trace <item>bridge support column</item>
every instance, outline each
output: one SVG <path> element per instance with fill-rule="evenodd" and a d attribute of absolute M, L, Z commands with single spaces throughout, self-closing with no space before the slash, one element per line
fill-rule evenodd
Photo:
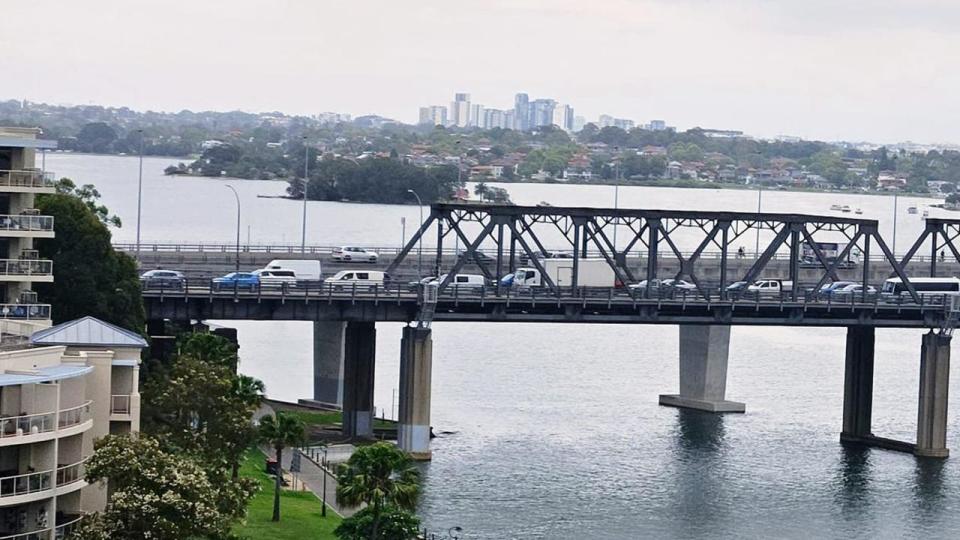
<path fill-rule="evenodd" d="M 875 327 L 852 326 L 847 328 L 844 388 L 843 415 L 843 424 L 840 438 L 842 442 L 870 443 L 873 438 L 871 429 L 874 365 Z"/>
<path fill-rule="evenodd" d="M 921 351 L 919 400 L 917 435 L 915 454 L 919 456 L 934 457 L 947 457 L 949 453 L 946 444 L 947 410 L 948 398 L 951 336 L 931 331 L 923 336 Z"/>
<path fill-rule="evenodd" d="M 315 321 L 313 325 L 313 362 L 314 384 L 313 400 L 320 402 L 339 406 L 343 405 L 344 347 L 345 332 L 347 323 L 342 321 Z"/>
<path fill-rule="evenodd" d="M 726 400 L 725 390 L 729 352 L 730 325 L 680 325 L 679 358 L 680 370 L 680 394 L 660 394 L 660 405 L 688 408 L 712 412 L 745 412 L 745 404 Z"/>
<path fill-rule="evenodd" d="M 374 409 L 373 405 L 375 365 L 376 337 L 375 322 L 347 322 L 343 342 L 344 364 L 342 420 L 343 434 L 349 437 L 373 437 L 373 427 Z"/>
<path fill-rule="evenodd" d="M 432 338 L 430 329 L 407 326 L 403 328 L 401 347 L 400 378 L 399 383 L 399 424 L 398 441 L 399 447 L 418 460 L 430 460 L 432 456 L 429 446 L 430 438 L 430 413 L 432 354 Z"/>

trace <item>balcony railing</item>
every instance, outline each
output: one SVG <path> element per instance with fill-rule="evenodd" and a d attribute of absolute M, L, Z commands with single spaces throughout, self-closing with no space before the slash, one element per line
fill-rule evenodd
<path fill-rule="evenodd" d="M 52 276 L 53 273 L 51 260 L 37 259 L 0 259 L 0 276 Z"/>
<path fill-rule="evenodd" d="M 52 483 L 54 470 L 47 470 L 46 471 L 34 472 L 0 478 L 0 499 L 7 497 L 23 495 L 52 489 L 53 485 Z"/>
<path fill-rule="evenodd" d="M 8 536 L 0 536 L 0 540 L 47 540 L 49 533 L 52 529 L 48 528 L 44 529 L 25 533 L 16 534 Z"/>
<path fill-rule="evenodd" d="M 86 458 L 79 462 L 72 464 L 58 467 L 56 470 L 56 485 L 61 486 L 79 481 L 84 479 Z"/>
<path fill-rule="evenodd" d="M 47 413 L 41 413 L 11 417 L 0 417 L 0 439 L 53 431 L 56 424 L 56 412 L 49 412 Z"/>
<path fill-rule="evenodd" d="M 89 400 L 82 404 L 72 408 L 61 410 L 59 416 L 59 429 L 62 429 L 74 426 L 85 422 L 89 416 L 90 406 L 93 400 Z"/>
<path fill-rule="evenodd" d="M 51 318 L 51 308 L 50 304 L 0 304 L 0 318 L 9 319 L 47 320 Z"/>
<path fill-rule="evenodd" d="M 128 394 L 122 394 L 120 395 L 111 395 L 111 406 L 110 410 L 111 414 L 130 414 L 130 404 L 131 396 Z"/>
<path fill-rule="evenodd" d="M 0 231 L 39 231 L 41 232 L 54 230 L 54 220 L 53 216 L 34 215 L 22 214 L 4 214 L 0 216 Z"/>
<path fill-rule="evenodd" d="M 55 173 L 47 171 L 47 172 L 36 170 L 0 170 L 0 187 L 16 187 L 39 188 L 52 188 L 55 184 Z"/>
<path fill-rule="evenodd" d="M 63 523 L 58 524 L 54 529 L 55 535 L 54 536 L 55 540 L 60 540 L 69 536 L 77 527 L 83 519 L 84 515 L 66 515 L 62 516 Z"/>

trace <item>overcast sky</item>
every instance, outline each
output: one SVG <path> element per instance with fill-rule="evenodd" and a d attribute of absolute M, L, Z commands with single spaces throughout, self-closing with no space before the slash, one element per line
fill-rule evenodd
<path fill-rule="evenodd" d="M 382 115 L 413 123 L 420 105 L 449 103 L 455 91 L 470 92 L 474 101 L 496 108 L 511 108 L 515 91 L 569 103 L 590 121 L 603 112 L 644 122 L 657 117 L 681 128 L 697 126 L 743 130 L 758 136 L 792 135 L 829 140 L 960 142 L 960 2 L 953 0 L 391 0 L 34 0 L 4 2 L 0 28 L 0 97 L 60 103 L 126 105 L 136 109 L 278 111 L 306 114 L 328 111 Z"/>

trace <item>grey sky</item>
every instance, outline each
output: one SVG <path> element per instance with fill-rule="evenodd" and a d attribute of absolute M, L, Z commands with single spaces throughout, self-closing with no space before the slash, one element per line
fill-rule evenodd
<path fill-rule="evenodd" d="M 658 117 L 682 128 L 696 126 L 740 129 L 759 136 L 787 134 L 811 138 L 879 141 L 960 141 L 956 126 L 960 113 L 960 2 L 949 0 L 590 0 L 388 0 L 384 1 L 232 0 L 36 0 L 4 2 L 0 28 L 0 98 L 23 98 L 60 103 L 126 105 L 139 109 L 277 110 L 310 114 L 328 110 L 357 114 L 374 113 L 414 122 L 418 105 L 448 103 L 455 91 L 471 92 L 474 101 L 501 108 L 510 107 L 516 90 L 567 102 L 590 120 L 603 113 L 644 121 Z"/>

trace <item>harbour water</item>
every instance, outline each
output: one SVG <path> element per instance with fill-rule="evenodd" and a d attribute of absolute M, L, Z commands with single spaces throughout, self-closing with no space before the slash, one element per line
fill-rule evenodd
<path fill-rule="evenodd" d="M 956 398 L 950 406 L 948 445 L 958 457 L 938 462 L 885 451 L 843 449 L 838 442 L 841 419 L 844 329 L 735 327 L 732 335 L 728 398 L 747 403 L 747 414 L 718 416 L 658 407 L 657 394 L 677 391 L 678 328 L 669 326 L 435 323 L 432 422 L 441 436 L 433 442 L 434 460 L 424 466 L 424 489 L 419 512 L 430 529 L 464 528 L 463 538 L 955 538 L 960 524 L 960 411 Z M 243 210 L 243 236 L 254 242 L 299 242 L 300 202 L 256 197 L 282 194 L 285 183 L 162 176 L 162 169 L 177 160 L 147 157 L 144 165 L 143 242 L 231 242 L 235 233 L 235 204 L 225 182 L 239 189 Z M 241 371 L 263 379 L 272 398 L 291 400 L 311 395 L 311 326 L 304 323 L 241 322 L 233 324 L 240 330 Z M 912 441 L 916 426 L 920 331 L 881 329 L 877 334 L 874 433 Z M 310 202 L 308 244 L 400 245 L 400 217 L 406 218 L 408 237 L 419 217 L 417 207 Z M 46 167 L 79 183 L 95 183 L 106 205 L 126 223 L 114 236 L 124 242 L 135 239 L 137 158 L 52 154 L 46 157 Z M 756 191 L 621 187 L 619 198 L 622 207 L 757 211 Z M 892 197 L 771 191 L 763 193 L 763 211 L 826 214 L 833 203 L 863 208 L 862 218 L 881 219 L 881 234 L 892 233 Z M 612 206 L 612 186 L 505 185 L 516 203 L 588 206 Z M 375 405 L 390 415 L 399 371 L 400 325 L 379 324 Z M 919 232 L 922 220 L 905 212 L 909 205 L 924 206 L 933 200 L 905 198 L 899 199 L 898 247 L 901 252 Z"/>

